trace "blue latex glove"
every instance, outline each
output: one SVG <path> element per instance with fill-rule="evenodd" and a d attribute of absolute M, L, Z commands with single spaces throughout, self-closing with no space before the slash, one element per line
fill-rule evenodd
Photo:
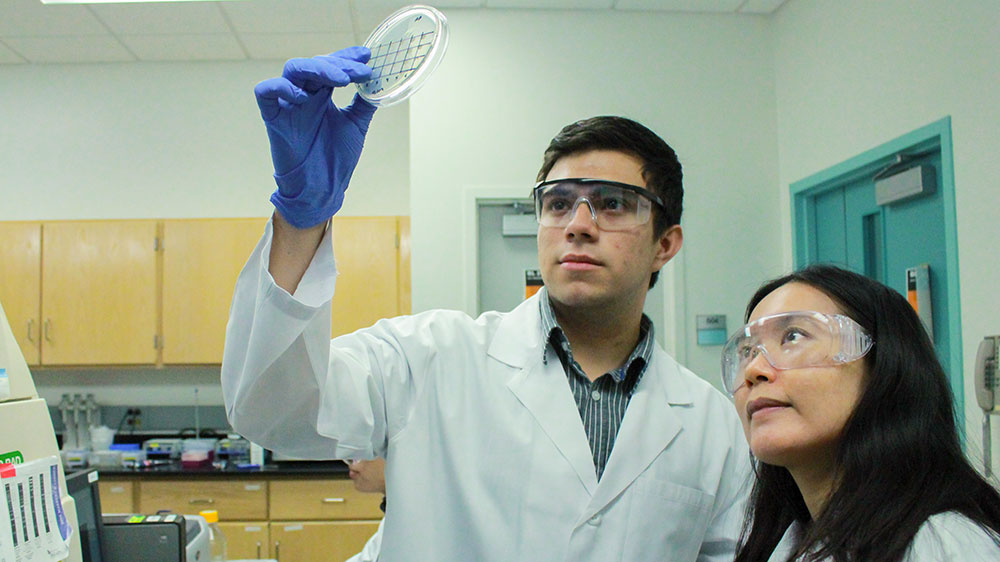
<path fill-rule="evenodd" d="M 353 102 L 345 108 L 338 108 L 331 99 L 333 88 L 370 79 L 371 70 L 365 63 L 370 59 L 370 50 L 364 47 L 351 47 L 329 55 L 291 59 L 286 63 L 281 77 L 263 81 L 256 86 L 255 93 L 268 134 L 278 189 L 271 195 L 271 201 L 286 220 L 296 228 L 305 228 L 323 223 L 335 214 L 343 204 L 344 193 L 360 156 L 369 124 L 376 108 L 356 95 Z"/>

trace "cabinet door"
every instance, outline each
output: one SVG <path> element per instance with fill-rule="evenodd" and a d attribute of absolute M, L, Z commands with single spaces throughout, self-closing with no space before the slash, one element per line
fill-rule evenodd
<path fill-rule="evenodd" d="M 134 496 L 135 483 L 131 481 L 124 481 L 106 480 L 102 479 L 98 481 L 101 507 L 102 513 L 135 513 Z"/>
<path fill-rule="evenodd" d="M 338 272 L 335 295 L 332 304 L 332 337 L 370 326 L 380 319 L 397 316 L 400 312 L 399 283 L 399 252 L 398 217 L 392 216 L 376 217 L 335 217 L 333 221 L 333 242 Z"/>
<path fill-rule="evenodd" d="M 241 219 L 166 220 L 163 225 L 163 362 L 170 364 L 220 364 L 222 359 L 226 327 L 236 279 L 264 230 L 266 218 Z"/>
<path fill-rule="evenodd" d="M 40 356 L 40 344 L 41 244 L 41 222 L 0 222 L 0 299 L 12 330 L 28 365 L 38 365 Z"/>
<path fill-rule="evenodd" d="M 76 221 L 43 223 L 42 298 L 43 338 L 40 363 L 48 365 L 96 364 L 151 364 L 157 362 L 157 263 L 155 247 L 157 225 L 156 221 Z"/>
<path fill-rule="evenodd" d="M 255 480 L 205 480 L 203 481 L 145 481 L 140 483 L 139 506 L 140 513 L 155 513 L 161 509 L 181 514 L 197 514 L 199 511 L 209 509 L 218 511 L 220 519 L 224 521 L 241 520 L 267 520 L 267 505 L 266 482 Z"/>
<path fill-rule="evenodd" d="M 220 522 L 219 526 L 226 540 L 226 553 L 229 560 L 253 560 L 269 558 L 269 530 L 267 521 L 257 522 Z"/>
<path fill-rule="evenodd" d="M 331 519 L 353 520 L 362 519 L 378 519 L 382 517 L 380 506 L 383 495 L 375 493 L 363 493 L 356 490 L 351 479 L 330 479 L 328 480 L 273 480 L 269 483 L 270 513 L 270 520 Z"/>
<path fill-rule="evenodd" d="M 280 562 L 311 562 L 342 561 L 361 551 L 367 541 L 378 529 L 378 521 L 345 521 L 343 522 L 307 522 L 271 523 L 270 530 L 273 557 Z"/>

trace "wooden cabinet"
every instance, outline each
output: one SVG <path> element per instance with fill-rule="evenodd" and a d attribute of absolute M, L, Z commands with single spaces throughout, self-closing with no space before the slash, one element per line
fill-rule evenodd
<path fill-rule="evenodd" d="M 338 274 L 332 308 L 332 337 L 373 325 L 378 319 L 410 314 L 409 223 L 408 217 L 385 216 L 381 217 L 342 217 L 333 219 L 333 242 Z"/>
<path fill-rule="evenodd" d="M 219 525 L 226 537 L 228 559 L 276 558 L 279 562 L 320 562 L 345 560 L 359 552 L 376 531 L 383 514 L 379 507 L 382 495 L 356 492 L 351 481 L 343 477 L 297 477 L 269 474 L 250 477 L 221 477 L 217 475 L 198 477 L 140 475 L 103 477 L 99 482 L 103 512 L 152 514 L 163 509 L 182 514 L 195 514 L 204 509 L 217 509 L 220 519 Z"/>
<path fill-rule="evenodd" d="M 220 522 L 219 526 L 226 538 L 227 550 L 227 558 L 231 560 L 254 559 L 263 559 L 271 557 L 269 534 L 269 523 L 265 521 L 253 521 L 251 522 Z"/>
<path fill-rule="evenodd" d="M 178 481 L 155 481 L 141 482 L 140 487 L 138 508 L 140 513 L 155 513 L 161 509 L 181 514 L 196 513 L 206 509 L 218 511 L 220 521 L 249 520 L 267 520 L 267 482 L 262 480 L 240 480 L 209 480 L 189 481 L 178 487 Z"/>
<path fill-rule="evenodd" d="M 167 364 L 212 364 L 221 362 L 229 310 L 236 281 L 241 270 L 264 231 L 266 219 L 193 219 L 193 220 L 163 220 L 163 362 Z"/>
<path fill-rule="evenodd" d="M 47 365 L 119 364 L 148 364 L 156 362 L 158 353 L 156 338 L 158 334 L 156 237 L 158 224 L 152 220 L 130 221 L 75 221 L 44 223 L 43 228 L 42 251 L 42 338 L 41 363 Z"/>
<path fill-rule="evenodd" d="M 378 521 L 356 521 L 334 522 L 300 521 L 302 522 L 272 522 L 270 532 L 273 557 L 280 562 L 303 562 L 342 561 L 358 553 L 378 528 Z"/>
<path fill-rule="evenodd" d="M 99 493 L 102 513 L 132 513 L 136 512 L 134 499 L 135 486 L 134 482 L 126 480 L 107 480 L 101 479 L 98 481 L 99 487 Z"/>
<path fill-rule="evenodd" d="M 277 480 L 270 482 L 270 520 L 299 519 L 342 520 L 359 519 L 380 519 L 382 515 L 380 507 L 382 496 L 378 494 L 362 493 L 355 490 L 351 480 Z"/>
<path fill-rule="evenodd" d="M 0 298 L 28 365 L 220 364 L 234 284 L 251 251 L 262 235 L 266 218 L 214 219 L 0 222 Z M 333 222 L 333 235 L 339 272 L 333 307 L 333 337 L 370 325 L 381 318 L 410 313 L 409 217 L 385 216 L 381 217 L 337 217 Z"/>
<path fill-rule="evenodd" d="M 41 313 L 41 222 L 0 222 L 0 299 L 12 330 L 28 364 L 33 365 L 38 364 L 40 355 Z"/>

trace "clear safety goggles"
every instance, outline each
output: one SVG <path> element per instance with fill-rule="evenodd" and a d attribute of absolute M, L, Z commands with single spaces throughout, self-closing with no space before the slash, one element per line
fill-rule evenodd
<path fill-rule="evenodd" d="M 626 230 L 649 222 L 653 202 L 663 208 L 663 200 L 653 192 L 637 186 L 605 180 L 580 178 L 569 178 L 539 182 L 533 190 L 536 219 L 540 225 L 550 227 L 564 227 L 571 221 L 581 203 L 586 203 L 592 218 L 601 230 L 611 231 Z"/>
<path fill-rule="evenodd" d="M 868 353 L 874 342 L 861 326 L 847 316 L 809 311 L 801 311 L 766 316 L 747 324 L 729 339 L 723 349 L 722 360 L 723 385 L 731 394 L 744 384 L 746 368 L 761 354 L 775 370 L 788 370 L 801 368 L 835 366 L 856 361 Z"/>

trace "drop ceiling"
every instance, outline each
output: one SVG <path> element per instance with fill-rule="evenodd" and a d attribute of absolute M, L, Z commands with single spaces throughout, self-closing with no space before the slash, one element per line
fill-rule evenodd
<path fill-rule="evenodd" d="M 362 43 L 372 29 L 389 13 L 414 1 L 382 0 L 259 0 L 62 5 L 44 5 L 38 0 L 1 0 L 0 5 L 0 64 L 93 63 L 103 62 L 174 61 L 282 60 L 290 57 L 329 52 L 345 46 Z M 787 0 L 445 0 L 438 2 L 425 0 L 447 13 L 449 9 L 501 10 L 506 9 L 690 12 L 766 15 L 778 9 Z"/>

